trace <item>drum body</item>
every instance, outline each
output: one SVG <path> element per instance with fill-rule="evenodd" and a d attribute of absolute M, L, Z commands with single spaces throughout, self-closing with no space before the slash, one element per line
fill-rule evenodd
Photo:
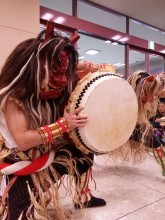
<path fill-rule="evenodd" d="M 108 72 L 97 72 L 95 73 L 89 74 L 81 79 L 78 83 L 75 89 L 72 93 L 69 100 L 67 107 L 67 111 L 73 111 L 77 108 L 82 106 L 84 109 L 80 114 L 88 115 L 89 119 L 85 127 L 77 128 L 70 132 L 70 136 L 75 143 L 77 147 L 86 153 L 92 152 L 98 154 L 104 154 L 116 149 L 122 145 L 128 140 L 132 133 L 135 127 L 137 121 L 138 105 L 136 95 L 133 89 L 128 82 L 119 76 L 112 74 Z"/>

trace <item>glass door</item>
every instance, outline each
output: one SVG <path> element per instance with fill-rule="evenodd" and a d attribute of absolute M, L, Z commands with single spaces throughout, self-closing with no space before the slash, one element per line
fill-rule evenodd
<path fill-rule="evenodd" d="M 129 52 L 129 75 L 130 75 L 135 72 L 139 70 L 146 71 L 146 54 L 143 52 L 132 49 L 130 49 Z"/>
<path fill-rule="evenodd" d="M 148 53 L 148 51 L 141 51 L 134 49 L 130 48 L 129 51 L 129 75 L 130 75 L 134 72 L 140 70 L 148 72 L 151 74 L 158 74 L 160 73 L 165 72 L 165 58 L 162 56 L 155 54 Z"/>
<path fill-rule="evenodd" d="M 164 57 L 154 54 L 149 54 L 149 72 L 152 74 L 158 74 L 164 72 L 165 72 L 165 61 Z"/>

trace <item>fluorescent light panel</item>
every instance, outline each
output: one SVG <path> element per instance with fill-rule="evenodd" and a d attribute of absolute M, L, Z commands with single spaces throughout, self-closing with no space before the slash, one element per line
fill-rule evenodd
<path fill-rule="evenodd" d="M 46 13 L 41 17 L 46 20 L 51 20 L 49 19 L 53 18 L 54 15 L 50 13 Z"/>
<path fill-rule="evenodd" d="M 79 58 L 77 59 L 81 60 L 85 58 L 84 56 L 79 56 Z"/>
<path fill-rule="evenodd" d="M 94 55 L 100 52 L 99 50 L 98 50 L 91 49 L 84 52 L 89 55 Z"/>
<path fill-rule="evenodd" d="M 125 42 L 128 41 L 128 37 L 125 37 L 118 40 L 121 42 Z"/>
<path fill-rule="evenodd" d="M 119 63 L 115 63 L 117 64 L 113 64 L 113 66 L 119 66 L 117 67 L 121 66 L 124 66 L 126 64 Z"/>
<path fill-rule="evenodd" d="M 106 40 L 105 43 L 111 43 L 111 41 L 110 40 Z"/>
<path fill-rule="evenodd" d="M 115 36 L 111 38 L 114 40 L 118 40 L 122 37 L 119 35 L 115 35 Z"/>
<path fill-rule="evenodd" d="M 111 43 L 114 45 L 118 45 L 118 43 L 116 42 Z"/>
<path fill-rule="evenodd" d="M 162 50 L 159 52 L 164 53 L 165 53 L 165 50 Z"/>
<path fill-rule="evenodd" d="M 62 23 L 66 20 L 65 19 L 64 17 L 56 17 L 58 18 L 54 19 L 54 22 L 61 24 Z"/>

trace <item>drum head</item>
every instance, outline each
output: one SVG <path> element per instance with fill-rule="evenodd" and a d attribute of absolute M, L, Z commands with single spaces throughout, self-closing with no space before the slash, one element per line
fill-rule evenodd
<path fill-rule="evenodd" d="M 89 79 L 87 84 L 82 83 L 81 88 L 82 89 L 79 95 L 76 99 L 74 106 L 74 109 L 78 107 L 83 106 L 84 108 L 81 114 L 85 114 L 89 116 L 89 120 L 85 127 L 79 128 L 74 131 L 77 137 L 76 137 L 83 146 L 89 150 L 98 153 L 107 153 L 114 150 L 122 145 L 128 140 L 132 133 L 135 127 L 137 119 L 137 114 L 138 108 L 136 95 L 133 89 L 126 80 L 118 76 L 107 73 L 101 73 L 98 78 L 98 73 L 92 74 L 93 77 L 90 81 Z"/>

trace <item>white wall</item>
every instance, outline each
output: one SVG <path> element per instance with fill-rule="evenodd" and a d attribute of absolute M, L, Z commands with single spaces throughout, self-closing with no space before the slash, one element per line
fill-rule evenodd
<path fill-rule="evenodd" d="M 38 0 L 0 0 L 0 69 L 11 51 L 14 49 L 17 44 L 26 39 L 34 37 L 38 34 L 40 21 L 39 22 L 40 15 L 40 11 L 39 13 L 40 4 L 39 6 L 40 1 Z"/>

